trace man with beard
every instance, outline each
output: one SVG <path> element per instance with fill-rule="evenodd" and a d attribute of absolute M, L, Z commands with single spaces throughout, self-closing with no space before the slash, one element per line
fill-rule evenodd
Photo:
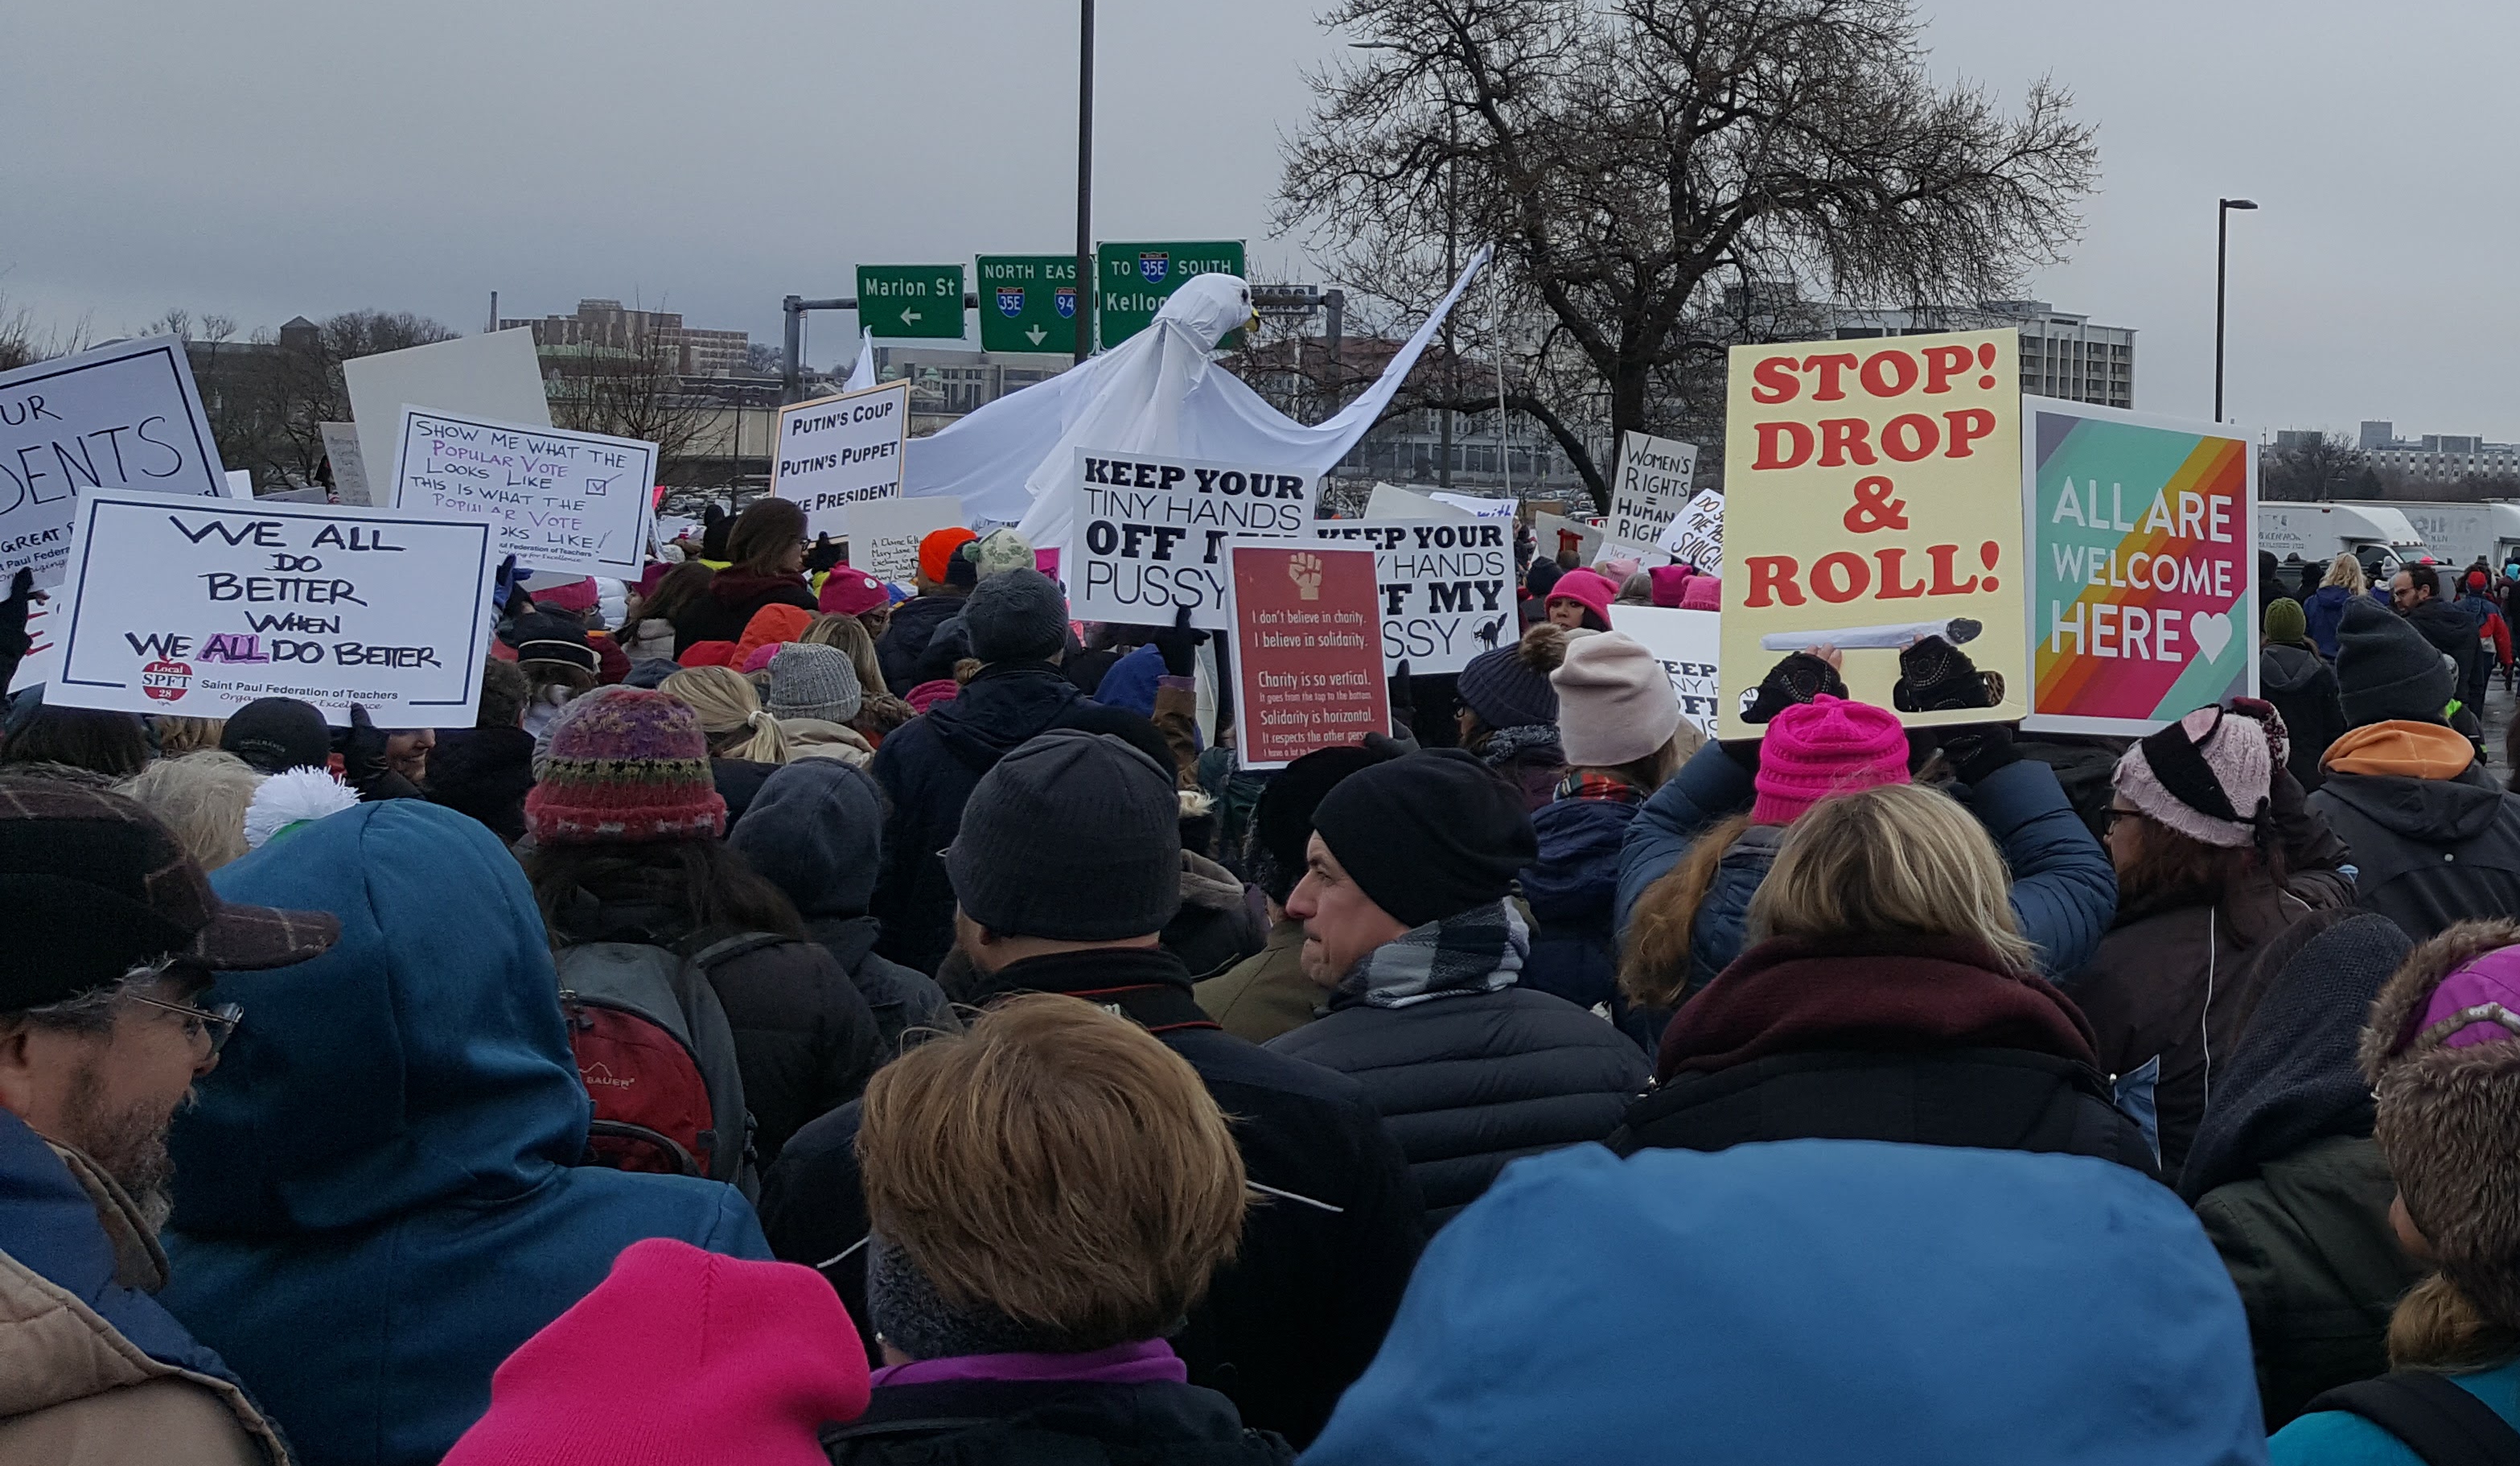
<path fill-rule="evenodd" d="M 0 928 L 12 935 L 0 947 L 0 1355 L 12 1363 L 0 1390 L 0 1463 L 287 1462 L 283 1441 L 231 1371 L 150 1296 L 165 1279 L 166 1261 L 155 1238 L 170 1210 L 167 1126 L 243 1015 L 233 1008 L 207 1012 L 193 1003 L 213 971 L 282 967 L 323 953 L 339 935 L 333 916 L 221 902 L 171 834 L 130 800 L 60 783 L 0 779 Z"/>

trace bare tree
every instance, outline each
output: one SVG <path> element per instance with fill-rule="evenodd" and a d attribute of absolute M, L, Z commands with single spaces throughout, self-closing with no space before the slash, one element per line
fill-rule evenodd
<path fill-rule="evenodd" d="M 1859 303 L 1936 303 L 2008 295 L 2027 266 L 2056 260 L 2080 233 L 2075 204 L 2092 189 L 2098 160 L 2091 127 L 2071 119 L 2069 94 L 2042 79 L 2010 115 L 1980 88 L 1933 84 L 1909 0 L 1340 0 L 1323 23 L 1356 36 L 1370 58 L 1315 76 L 1315 111 L 1286 150 L 1278 223 L 1303 232 L 1340 281 L 1406 311 L 1425 308 L 1442 289 L 1442 241 L 1496 243 L 1500 300 L 1490 312 L 1527 364 L 1508 405 L 1542 423 L 1606 506 L 1607 484 L 1586 428 L 1673 432 L 1721 420 L 1721 353 L 1732 342 L 1779 339 L 1769 301 L 1809 290 Z"/>
<path fill-rule="evenodd" d="M 658 331 L 635 334 L 626 348 L 594 346 L 556 348 L 545 356 L 551 409 L 555 426 L 649 441 L 657 444 L 659 477 L 689 458 L 710 427 L 717 409 L 711 397 L 685 389 L 680 343 Z"/>
<path fill-rule="evenodd" d="M 306 485 L 316 482 L 326 458 L 320 424 L 351 420 L 351 410 L 340 364 L 347 359 L 453 339 L 459 334 L 433 320 L 408 312 L 362 310 L 330 316 L 312 331 L 258 332 L 250 343 L 196 354 L 196 371 L 223 461 L 228 468 L 253 470 L 257 481 Z M 214 314 L 202 317 L 189 340 L 217 344 L 236 331 L 233 322 Z"/>
<path fill-rule="evenodd" d="M 2379 497 L 2384 492 L 2366 455 L 2341 434 L 2319 434 L 2294 439 L 2290 444 L 2265 453 L 2260 464 L 2260 497 L 2272 501 L 2327 501 L 2340 498 Z"/>
<path fill-rule="evenodd" d="M 67 332 L 37 326 L 31 307 L 11 304 L 5 293 L 0 293 L 0 371 L 7 371 L 85 349 L 91 344 L 88 321 L 84 318 Z"/>

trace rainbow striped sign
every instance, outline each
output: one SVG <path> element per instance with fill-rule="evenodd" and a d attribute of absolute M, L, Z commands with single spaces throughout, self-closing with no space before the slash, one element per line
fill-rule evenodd
<path fill-rule="evenodd" d="M 2257 445 L 2231 429 L 2025 396 L 2024 468 L 2025 537 L 2033 567 L 2029 634 L 2035 684 L 2025 727 L 2039 730 L 2128 735 L 2147 733 L 2198 707 L 2257 692 L 2259 632 L 2254 592 Z"/>

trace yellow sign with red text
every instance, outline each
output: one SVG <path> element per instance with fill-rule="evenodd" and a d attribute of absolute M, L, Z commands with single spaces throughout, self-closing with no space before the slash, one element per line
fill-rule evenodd
<path fill-rule="evenodd" d="M 2008 330 L 1733 347 L 1730 364 L 1719 736 L 1755 739 L 1765 731 L 1740 715 L 1757 686 L 1779 660 L 1793 651 L 1835 647 L 1852 697 L 1899 712 L 1912 725 L 2018 719 L 2026 713 L 2026 566 L 2022 555 L 2018 333 Z M 1899 649 L 1929 633 L 1957 642 L 1980 670 L 2002 674 L 2002 699 L 1994 710 L 1910 711 L 1899 679 Z"/>

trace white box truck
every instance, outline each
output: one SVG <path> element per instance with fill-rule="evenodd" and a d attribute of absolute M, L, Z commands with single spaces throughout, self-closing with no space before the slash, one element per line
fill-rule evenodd
<path fill-rule="evenodd" d="M 2376 580 L 2384 581 L 2395 574 L 2403 563 L 2422 561 L 2429 557 L 2426 542 L 2395 505 L 2261 501 L 2256 519 L 2260 549 L 2273 553 L 2286 572 L 2295 572 L 2304 563 L 2324 564 L 2340 553 L 2353 553 Z"/>
<path fill-rule="evenodd" d="M 2393 509 L 2401 513 L 2420 536 L 2436 563 L 2461 570 L 2482 557 L 2496 572 L 2514 549 L 2520 549 L 2520 502 L 2348 501 L 2349 507 Z"/>

